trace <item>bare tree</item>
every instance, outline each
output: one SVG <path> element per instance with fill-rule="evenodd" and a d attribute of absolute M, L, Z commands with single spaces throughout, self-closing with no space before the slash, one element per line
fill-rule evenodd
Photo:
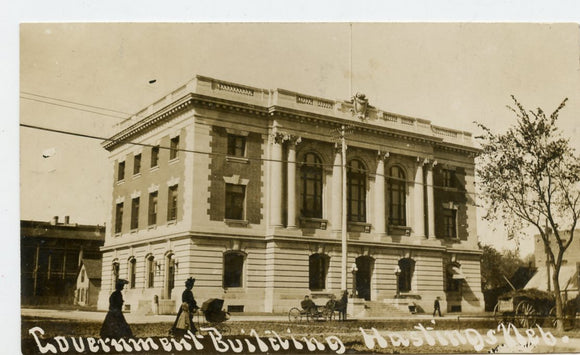
<path fill-rule="evenodd" d="M 580 159 L 556 125 L 559 112 L 565 106 L 566 98 L 552 114 L 548 116 L 539 108 L 534 111 L 528 111 L 512 96 L 516 108 L 510 107 L 517 117 L 517 122 L 504 133 L 494 133 L 484 125 L 477 125 L 485 131 L 481 137 L 482 151 L 478 158 L 477 170 L 483 200 L 489 208 L 486 219 L 503 221 L 510 235 L 520 232 L 523 228 L 531 225 L 535 227 L 542 238 L 550 265 L 553 270 L 552 279 L 558 321 L 557 325 L 558 331 L 563 329 L 563 306 L 559 282 L 559 275 L 564 253 L 572 243 L 577 222 L 580 215 Z M 552 233 L 548 231 L 545 225 L 551 227 Z M 569 229 L 569 235 L 563 235 Z"/>

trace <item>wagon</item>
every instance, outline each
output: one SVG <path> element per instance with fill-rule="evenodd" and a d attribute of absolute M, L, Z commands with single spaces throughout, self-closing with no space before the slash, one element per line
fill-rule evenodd
<path fill-rule="evenodd" d="M 529 328 L 546 321 L 553 325 L 555 321 L 555 303 L 554 298 L 550 293 L 534 289 L 512 291 L 500 296 L 494 310 L 494 318 L 499 323 L 506 323 L 510 322 L 519 327 L 525 328 Z"/>
<path fill-rule="evenodd" d="M 289 321 L 292 322 L 297 322 L 305 320 L 307 321 L 314 320 L 322 321 L 326 320 L 330 320 L 333 316 L 334 310 L 326 305 L 322 306 L 317 305 L 314 310 L 309 311 L 295 307 L 291 308 L 288 313 Z"/>

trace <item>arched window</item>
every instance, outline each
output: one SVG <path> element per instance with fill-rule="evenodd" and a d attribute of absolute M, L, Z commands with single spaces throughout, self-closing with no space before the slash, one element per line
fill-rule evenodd
<path fill-rule="evenodd" d="M 134 287 L 135 289 L 136 281 L 136 259 L 133 257 L 132 256 L 129 260 L 129 276 L 128 274 L 129 282 L 129 287 L 133 289 Z"/>
<path fill-rule="evenodd" d="M 236 251 L 229 251 L 224 254 L 223 263 L 224 274 L 223 275 L 223 288 L 242 287 L 243 285 L 243 270 L 245 257 L 244 253 Z"/>
<path fill-rule="evenodd" d="M 326 279 L 328 271 L 329 261 L 328 255 L 318 253 L 310 255 L 309 260 L 309 289 L 313 291 L 320 290 L 324 290 L 326 287 Z"/>
<path fill-rule="evenodd" d="M 389 224 L 396 226 L 406 226 L 406 179 L 404 171 L 399 166 L 392 166 L 389 171 L 388 195 L 389 211 Z"/>
<path fill-rule="evenodd" d="M 155 260 L 153 255 L 151 255 L 146 258 L 146 267 L 147 287 L 149 288 L 153 288 L 154 286 L 155 270 Z"/>
<path fill-rule="evenodd" d="M 410 258 L 404 258 L 399 260 L 398 264 L 400 271 L 398 282 L 398 288 L 400 292 L 407 292 L 411 291 L 412 287 L 412 279 L 414 271 L 415 261 Z"/>
<path fill-rule="evenodd" d="M 301 199 L 302 203 L 301 210 L 301 214 L 303 217 L 322 218 L 322 189 L 323 183 L 322 178 L 323 174 L 322 163 L 319 157 L 313 153 L 306 153 L 303 159 L 303 163 L 300 169 L 302 189 L 301 190 Z"/>
<path fill-rule="evenodd" d="M 113 281 L 113 288 L 117 287 L 116 286 L 116 284 L 119 278 L 120 265 L 118 261 L 114 261 L 112 265 Z"/>
<path fill-rule="evenodd" d="M 349 162 L 347 169 L 347 202 L 348 206 L 347 210 L 348 214 L 348 220 L 354 222 L 366 222 L 366 184 L 367 176 L 365 167 L 359 160 L 353 160 Z"/>

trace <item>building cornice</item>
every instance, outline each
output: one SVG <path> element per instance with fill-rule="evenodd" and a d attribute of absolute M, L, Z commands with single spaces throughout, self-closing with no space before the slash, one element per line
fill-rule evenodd
<path fill-rule="evenodd" d="M 370 106 L 368 115 L 373 117 L 363 120 L 358 120 L 351 115 L 353 103 L 346 101 L 337 101 L 325 99 L 281 89 L 267 90 L 209 78 L 197 75 L 191 82 L 176 90 L 139 113 L 120 123 L 119 126 L 126 126 L 116 134 L 102 143 L 103 147 L 110 151 L 139 135 L 156 127 L 177 115 L 187 111 L 193 107 L 212 110 L 217 110 L 272 118 L 279 117 L 295 119 L 301 121 L 324 122 L 332 126 L 348 125 L 361 132 L 366 132 L 418 142 L 430 144 L 442 149 L 477 154 L 480 149 L 472 147 L 471 133 L 433 125 L 430 121 L 382 111 Z"/>

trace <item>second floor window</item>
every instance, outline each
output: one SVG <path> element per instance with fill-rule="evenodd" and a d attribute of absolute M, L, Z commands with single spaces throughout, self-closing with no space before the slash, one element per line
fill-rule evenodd
<path fill-rule="evenodd" d="M 159 152 L 160 148 L 159 146 L 155 146 L 151 148 L 151 160 L 150 165 L 152 168 L 158 166 L 159 158 Z"/>
<path fill-rule="evenodd" d="M 388 184 L 389 221 L 389 225 L 400 226 L 406 226 L 406 184 L 404 171 L 399 166 L 394 166 L 390 168 Z"/>
<path fill-rule="evenodd" d="M 302 187 L 301 192 L 302 198 L 301 215 L 305 217 L 318 218 L 322 218 L 322 177 L 323 171 L 321 161 L 318 156 L 312 153 L 307 153 L 304 158 L 302 166 L 300 168 L 301 179 Z"/>
<path fill-rule="evenodd" d="M 131 229 L 137 229 L 139 224 L 139 210 L 140 198 L 138 197 L 132 199 L 131 212 Z"/>
<path fill-rule="evenodd" d="M 455 188 L 456 186 L 456 176 L 455 171 L 447 169 L 443 169 L 442 171 L 443 177 L 443 186 L 446 187 L 451 188 Z"/>
<path fill-rule="evenodd" d="M 123 161 L 118 163 L 118 171 L 117 180 L 120 181 L 124 180 L 125 174 L 125 162 Z"/>
<path fill-rule="evenodd" d="M 357 160 L 352 160 L 347 167 L 347 204 L 348 220 L 352 222 L 366 222 L 366 170 L 363 164 Z"/>
<path fill-rule="evenodd" d="M 168 209 L 167 220 L 169 221 L 173 221 L 177 219 L 178 199 L 178 185 L 173 185 L 175 186 L 170 186 L 168 192 Z"/>
<path fill-rule="evenodd" d="M 175 159 L 178 157 L 179 147 L 179 136 L 175 136 L 177 137 L 171 138 L 170 145 L 170 156 L 169 158 L 170 160 Z"/>
<path fill-rule="evenodd" d="M 123 204 L 122 202 L 116 204 L 115 219 L 115 233 L 117 234 L 122 232 L 123 211 Z"/>
<path fill-rule="evenodd" d="M 240 157 L 244 157 L 245 155 L 246 137 L 242 136 L 232 135 L 228 135 L 227 151 L 227 155 L 231 156 Z"/>
<path fill-rule="evenodd" d="M 134 156 L 133 174 L 135 175 L 140 173 L 141 169 L 141 154 L 138 154 Z"/>
<path fill-rule="evenodd" d="M 457 238 L 457 234 L 456 221 L 457 210 L 453 209 L 445 208 L 443 211 L 443 222 L 444 228 L 443 230 L 445 238 Z"/>
<path fill-rule="evenodd" d="M 148 218 L 148 225 L 155 225 L 157 222 L 158 197 L 158 192 L 154 191 L 149 194 Z"/>
<path fill-rule="evenodd" d="M 225 219 L 240 220 L 244 220 L 244 211 L 245 189 L 245 185 L 226 184 Z"/>

